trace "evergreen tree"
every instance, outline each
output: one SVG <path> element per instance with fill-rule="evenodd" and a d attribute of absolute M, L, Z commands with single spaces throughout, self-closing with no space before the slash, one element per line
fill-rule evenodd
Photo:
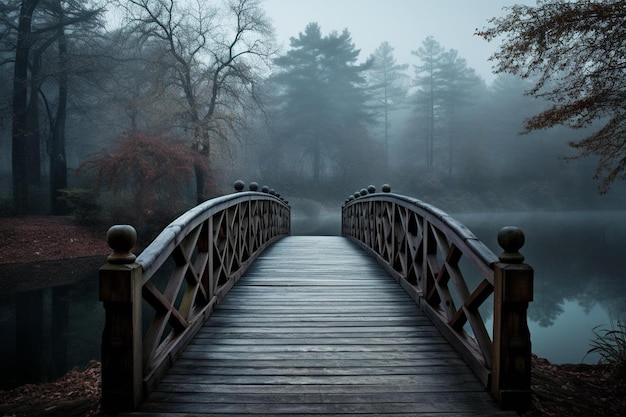
<path fill-rule="evenodd" d="M 278 87 L 277 130 L 283 150 L 290 148 L 301 163 L 309 168 L 311 181 L 316 185 L 320 184 L 324 175 L 346 175 L 354 172 L 354 164 L 352 160 L 354 149 L 362 144 L 361 140 L 367 137 L 366 126 L 372 120 L 367 104 L 368 97 L 365 88 L 364 72 L 368 64 L 356 65 L 360 50 L 356 50 L 348 30 L 341 33 L 334 32 L 323 37 L 318 23 L 310 23 L 297 38 L 291 38 L 291 50 L 274 61 L 281 71 L 273 78 Z"/>
<path fill-rule="evenodd" d="M 433 166 L 435 127 L 435 123 L 441 109 L 441 92 L 443 88 L 441 73 L 444 65 L 445 57 L 445 49 L 432 37 L 428 37 L 423 42 L 421 47 L 416 51 L 410 52 L 421 60 L 421 64 L 414 66 L 416 75 L 414 82 L 414 86 L 418 88 L 415 98 L 417 113 L 423 117 L 424 125 L 424 133 L 426 145 L 426 167 L 430 170 Z"/>
<path fill-rule="evenodd" d="M 405 103 L 407 92 L 402 83 L 406 76 L 405 72 L 409 65 L 406 64 L 397 64 L 393 54 L 394 48 L 387 42 L 383 42 L 371 56 L 372 62 L 372 67 L 368 74 L 371 85 L 371 92 L 374 103 L 375 115 L 382 120 L 384 140 L 384 151 L 383 155 L 384 171 L 388 172 L 389 154 L 389 144 L 390 114 Z"/>
<path fill-rule="evenodd" d="M 474 70 L 468 67 L 465 59 L 459 57 L 456 49 L 446 50 L 432 37 L 428 37 L 417 51 L 411 53 L 422 60 L 421 65 L 415 65 L 416 76 L 413 84 L 417 89 L 415 96 L 416 109 L 419 118 L 424 122 L 426 147 L 426 166 L 430 171 L 434 166 L 435 138 L 440 138 L 442 145 L 447 136 L 448 146 L 448 155 L 446 164 L 448 173 L 452 174 L 454 163 L 454 157 L 455 139 L 458 135 L 456 127 L 459 121 L 460 107 L 468 105 L 480 90 L 485 90 L 486 86 Z"/>
<path fill-rule="evenodd" d="M 463 112 L 463 107 L 468 105 L 477 98 L 479 91 L 486 92 L 486 87 L 484 83 L 476 73 L 474 69 L 468 67 L 465 59 L 459 57 L 457 50 L 451 49 L 444 54 L 444 66 L 441 72 L 443 84 L 442 95 L 448 133 L 448 174 L 452 175 L 453 168 L 455 164 L 454 151 L 456 146 L 455 142 L 457 137 L 461 131 L 458 127 L 460 116 Z"/>

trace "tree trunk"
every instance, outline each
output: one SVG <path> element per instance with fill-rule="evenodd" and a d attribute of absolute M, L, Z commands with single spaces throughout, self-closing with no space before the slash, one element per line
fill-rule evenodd
<path fill-rule="evenodd" d="M 13 107 L 12 132 L 12 185 L 14 209 L 18 214 L 25 214 L 28 210 L 28 144 L 30 133 L 28 122 L 28 60 L 31 43 L 31 26 L 33 12 L 40 0 L 23 0 L 20 11 L 16 52 L 15 56 L 12 107 Z"/>
<path fill-rule="evenodd" d="M 203 203 L 206 199 L 204 193 L 206 182 L 205 173 L 202 167 L 197 163 L 194 167 L 196 178 L 196 196 L 197 204 Z"/>
<path fill-rule="evenodd" d="M 320 134 L 318 132 L 313 141 L 313 164 L 312 169 L 313 183 L 317 190 L 320 186 L 321 180 L 321 145 L 319 139 Z"/>
<path fill-rule="evenodd" d="M 432 71 L 431 70 L 430 88 L 428 124 L 427 153 L 427 166 L 428 170 L 432 170 L 433 166 L 434 156 L 434 132 L 435 114 L 434 83 Z"/>
<path fill-rule="evenodd" d="M 27 110 L 27 121 L 30 131 L 27 141 L 27 164 L 28 168 L 27 173 L 29 180 L 29 184 L 38 187 L 41 185 L 41 143 L 39 117 L 39 103 L 38 96 L 41 68 L 41 59 L 42 51 L 35 50 L 33 56 L 31 68 L 31 74 L 29 82 L 30 86 L 30 95 Z"/>
<path fill-rule="evenodd" d="M 68 76 L 66 67 L 67 53 L 67 40 L 65 34 L 64 28 L 61 24 L 58 30 L 59 62 L 60 62 L 59 81 L 59 93 L 56 119 L 54 123 L 51 135 L 50 152 L 50 189 L 51 213 L 54 215 L 66 215 L 69 211 L 66 201 L 62 199 L 59 190 L 63 189 L 67 187 L 67 168 L 65 146 L 65 129 L 67 110 Z"/>

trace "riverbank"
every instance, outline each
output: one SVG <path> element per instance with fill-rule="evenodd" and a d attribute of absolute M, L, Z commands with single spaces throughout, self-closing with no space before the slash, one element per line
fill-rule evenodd
<path fill-rule="evenodd" d="M 617 378 L 615 367 L 608 365 L 564 364 L 555 365 L 542 358 L 533 357 L 531 386 L 532 390 L 532 409 L 525 417 L 550 417 L 557 416 L 578 417 L 609 417 L 626 416 L 626 381 Z"/>
<path fill-rule="evenodd" d="M 578 364 L 566 365 L 553 365 L 546 360 L 534 357 L 532 365 L 533 406 L 524 417 L 555 416 L 626 416 L 626 390 L 624 381 L 619 382 L 614 378 L 611 366 Z M 103 233 L 98 234 L 85 227 L 76 225 L 70 217 L 33 216 L 14 218 L 0 218 L 0 247 L 4 247 L 0 259 L 0 267 L 23 262 L 45 262 L 83 256 L 101 257 L 103 262 L 110 250 L 106 244 Z M 100 370 L 98 362 L 93 362 L 83 371 L 72 371 L 52 383 L 26 385 L 7 391 L 0 391 L 0 416 L 23 416 L 27 417 L 42 416 L 102 416 L 99 409 L 100 395 Z"/>
<path fill-rule="evenodd" d="M 554 365 L 543 359 L 534 357 L 532 365 L 532 409 L 522 416 L 527 417 L 554 417 L 558 416 L 577 417 L 616 417 L 626 415 L 626 388 L 624 380 L 618 383 L 614 376 L 612 367 L 607 365 L 595 365 L 573 364 Z M 51 417 L 55 416 L 84 417 L 103 417 L 100 408 L 100 364 L 94 361 L 83 371 L 72 371 L 52 383 L 24 385 L 9 391 L 0 391 L 0 415 L 20 417 Z"/>

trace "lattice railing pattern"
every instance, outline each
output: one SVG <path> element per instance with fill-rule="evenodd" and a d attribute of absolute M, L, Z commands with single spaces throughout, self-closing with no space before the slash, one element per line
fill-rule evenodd
<path fill-rule="evenodd" d="M 107 311 L 107 321 L 103 338 L 103 400 L 107 403 L 119 402 L 125 388 L 118 380 L 130 377 L 119 373 L 131 374 L 142 387 L 133 386 L 136 398 L 125 400 L 135 403 L 155 386 L 163 373 L 173 362 L 208 317 L 213 309 L 242 275 L 254 259 L 272 242 L 290 233 L 290 206 L 275 193 L 257 192 L 258 186 L 249 187 L 256 191 L 240 192 L 210 200 L 188 211 L 165 228 L 159 235 L 135 260 L 129 248 L 117 248 L 109 235 L 109 242 L 115 251 L 101 271 L 101 297 Z M 122 301 L 115 295 L 125 292 L 116 278 L 127 274 L 128 282 L 134 282 L 128 292 L 128 298 Z M 130 362 L 120 359 L 118 350 L 119 338 L 127 338 Z M 122 305 L 127 305 L 127 313 L 116 312 Z M 122 370 L 131 362 L 133 369 Z"/>
<path fill-rule="evenodd" d="M 211 308 L 232 286 L 259 252 L 273 239 L 289 233 L 288 207 L 272 199 L 255 199 L 261 197 L 269 198 L 256 192 L 251 200 L 242 195 L 237 197 L 238 202 L 222 209 L 217 204 L 205 204 L 217 210 L 205 220 L 193 213 L 193 217 L 184 216 L 170 224 L 163 232 L 166 239 L 157 239 L 135 261 L 143 267 L 142 285 L 143 299 L 154 309 L 154 317 L 145 334 L 143 345 L 143 355 L 144 379 L 149 380 L 152 373 L 157 372 L 178 343 L 186 338 L 185 331 L 192 324 L 205 317 L 207 308 Z M 158 290 L 152 279 L 159 270 L 155 262 L 166 263 L 161 261 L 167 254 L 174 265 L 163 291 Z M 212 211 L 203 206 L 202 212 Z M 159 256 L 154 258 L 151 254 L 157 252 Z"/>
<path fill-rule="evenodd" d="M 503 301 L 490 296 L 494 293 L 498 268 L 506 268 L 506 262 L 517 265 L 520 255 L 517 251 L 523 244 L 523 233 L 521 244 L 516 243 L 506 247 L 504 257 L 498 257 L 488 248 L 466 227 L 439 209 L 414 198 L 391 193 L 388 186 L 383 187 L 383 193 L 377 193 L 371 185 L 368 190 L 361 190 L 349 198 L 343 206 L 342 217 L 342 234 L 352 238 L 375 255 L 383 265 L 401 284 L 433 319 L 448 339 L 464 357 L 486 386 L 491 386 L 492 371 L 494 367 L 494 353 L 501 362 L 501 346 L 495 346 L 479 310 L 486 303 L 491 303 L 487 307 L 489 312 L 494 312 L 494 320 L 500 320 L 497 302 Z M 516 302 L 516 308 L 524 311 L 523 326 L 526 326 L 525 308 L 532 297 L 532 269 L 524 265 L 526 273 L 530 269 L 530 298 Z M 500 343 L 501 334 L 494 324 L 494 335 Z M 530 342 L 528 338 L 528 360 L 530 365 Z M 524 286 L 529 282 L 524 277 Z M 502 366 L 498 363 L 498 372 Z"/>

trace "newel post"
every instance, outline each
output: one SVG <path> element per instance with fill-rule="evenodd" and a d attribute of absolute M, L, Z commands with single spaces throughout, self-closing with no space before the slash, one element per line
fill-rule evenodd
<path fill-rule="evenodd" d="M 533 300 L 533 268 L 523 262 L 525 257 L 518 251 L 524 244 L 525 238 L 522 231 L 515 227 L 505 227 L 498 233 L 498 241 L 504 251 L 499 257 L 500 262 L 495 264 L 494 275 L 494 306 L 491 393 L 503 408 L 521 410 L 529 409 L 531 402 L 531 343 L 527 320 L 527 310 L 529 302 Z"/>
<path fill-rule="evenodd" d="M 116 415 L 121 412 L 133 410 L 142 399 L 142 330 L 141 315 L 142 267 L 135 262 L 136 257 L 131 252 L 137 237 L 135 229 L 127 225 L 111 226 L 107 233 L 107 241 L 113 252 L 107 259 L 107 263 L 99 269 L 99 296 L 105 311 L 105 322 L 101 347 L 102 379 L 102 409 L 106 415 Z"/>

